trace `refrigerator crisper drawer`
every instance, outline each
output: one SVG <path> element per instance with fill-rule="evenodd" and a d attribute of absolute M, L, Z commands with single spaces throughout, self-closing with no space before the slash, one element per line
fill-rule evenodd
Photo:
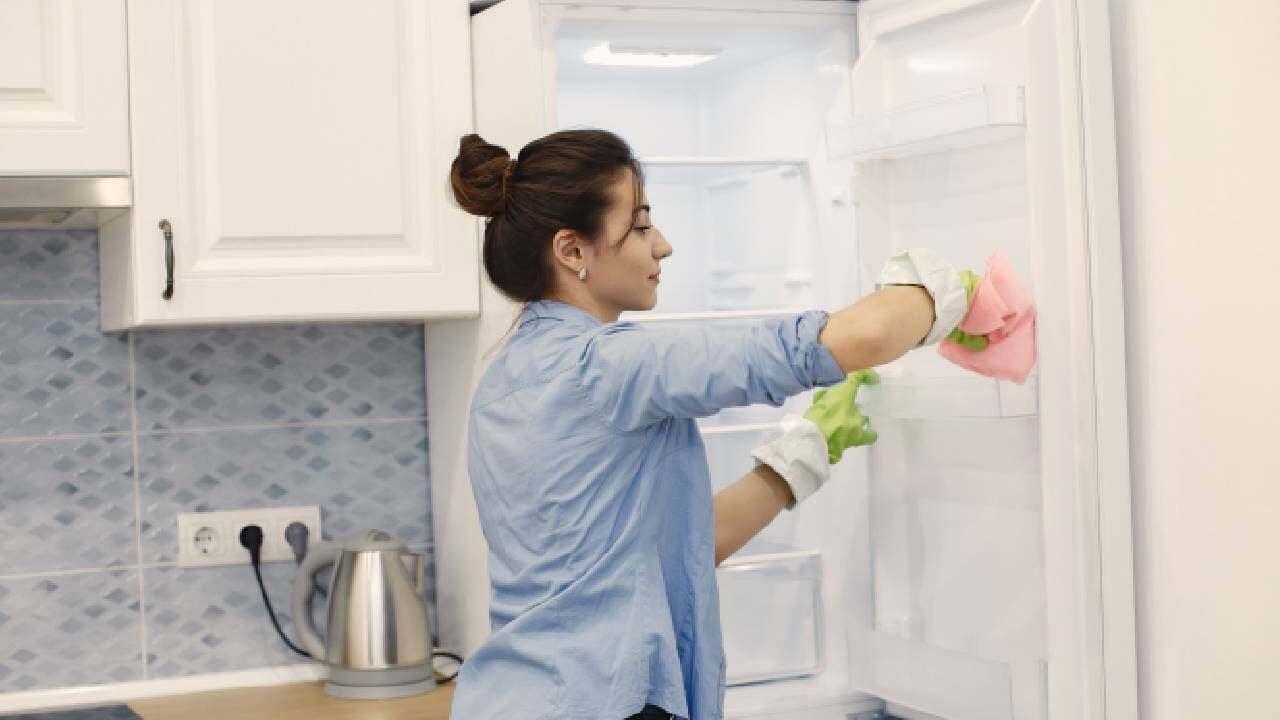
<path fill-rule="evenodd" d="M 727 681 L 730 686 L 759 682 L 803 677 L 819 673 L 823 669 L 821 578 L 821 558 L 817 550 L 802 550 L 754 542 L 724 562 L 717 571 L 727 669 Z"/>

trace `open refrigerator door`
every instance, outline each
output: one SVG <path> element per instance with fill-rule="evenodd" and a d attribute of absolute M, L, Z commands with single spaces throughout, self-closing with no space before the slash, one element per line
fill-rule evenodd
<path fill-rule="evenodd" d="M 890 255 L 911 247 L 929 247 L 963 268 L 983 273 L 991 252 L 1003 254 L 1037 300 L 1038 367 L 1023 384 L 992 380 L 961 370 L 930 350 L 913 352 L 883 370 L 885 381 L 864 397 L 882 437 L 868 455 L 869 584 L 862 621 L 848 624 L 851 674 L 855 686 L 888 700 L 890 712 L 906 717 L 1044 719 L 1136 717 L 1129 491 L 1123 386 L 1122 317 L 1105 5 L 1085 0 L 869 0 L 859 5 L 860 56 L 852 74 L 852 121 L 828 126 L 828 152 L 846 163 L 860 267 L 865 284 Z"/>
<path fill-rule="evenodd" d="M 1098 266 L 1119 256 L 1088 232 L 1089 202 L 1078 186 L 1088 174 L 1078 140 L 1090 132 L 1080 108 L 1076 3 L 1071 0 L 867 0 L 861 3 L 793 0 L 505 0 L 472 18 L 478 133 L 511 149 L 557 129 L 601 126 L 626 138 L 643 162 L 653 216 L 676 251 L 664 263 L 658 307 L 623 319 L 656 324 L 747 322 L 766 315 L 845 306 L 873 289 L 876 272 L 890 253 L 923 246 L 980 273 L 992 250 L 1007 256 L 1040 303 L 1040 368 L 1024 385 L 990 380 L 953 367 L 926 348 L 883 369 L 884 381 L 861 396 L 881 438 L 870 450 L 848 452 L 819 496 L 780 517 L 718 569 L 727 660 L 729 717 L 841 720 L 879 712 L 954 720 L 1129 718 L 1133 644 L 1128 502 L 1127 460 L 1099 432 L 1124 433 L 1123 357 L 1098 351 L 1099 336 L 1115 338 L 1116 324 L 1094 324 L 1095 311 L 1121 315 L 1119 284 Z M 768 437 L 781 415 L 808 407 L 808 393 L 784 405 L 732 408 L 699 422 L 716 491 L 751 469 L 750 449 Z M 468 629 L 457 644 L 468 648 L 487 629 L 479 583 L 450 581 L 484 561 L 477 529 L 466 554 L 441 546 L 440 584 L 471 588 L 452 603 Z M 483 298 L 480 338 L 467 337 L 477 369 L 514 310 L 489 291 Z"/>
<path fill-rule="evenodd" d="M 989 379 L 952 365 L 932 349 L 914 351 L 881 370 L 884 382 L 865 393 L 865 410 L 880 431 L 880 441 L 870 449 L 865 524 L 869 533 L 869 592 L 848 629 L 852 677 L 857 685 L 889 701 L 891 712 L 907 716 L 922 712 L 953 719 L 1047 720 L 1049 663 L 1045 552 L 1044 444 L 1037 373 L 1021 385 Z M 862 50 L 852 76 L 853 119 L 827 128 L 830 153 L 846 162 L 861 270 L 867 283 L 891 255 L 913 247 L 928 247 L 959 266 L 983 274 L 988 255 L 999 251 L 1025 281 L 1032 296 L 1041 297 L 1037 234 L 1031 219 L 1026 95 L 1030 86 L 1029 57 L 1036 41 L 1024 23 L 1029 13 L 1045 11 L 1053 3 L 1011 2 L 972 3 L 944 14 L 921 13 L 925 3 L 872 2 L 862 4 L 859 27 Z M 1040 334 L 1057 331 L 1053 315 L 1041 319 Z"/>

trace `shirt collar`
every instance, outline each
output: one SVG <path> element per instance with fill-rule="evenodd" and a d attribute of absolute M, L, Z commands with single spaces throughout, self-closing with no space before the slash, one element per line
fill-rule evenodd
<path fill-rule="evenodd" d="M 540 300 L 528 304 L 522 313 L 520 325 L 522 327 L 535 319 L 544 318 L 559 320 L 574 326 L 586 328 L 593 328 L 603 325 L 600 321 L 588 312 L 574 305 L 552 300 Z"/>

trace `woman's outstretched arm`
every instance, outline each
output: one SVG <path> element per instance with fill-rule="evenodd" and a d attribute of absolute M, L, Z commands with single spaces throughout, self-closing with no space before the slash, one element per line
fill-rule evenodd
<path fill-rule="evenodd" d="M 817 340 L 826 347 L 843 370 L 849 372 L 890 362 L 916 347 L 931 329 L 934 321 L 934 306 L 930 295 L 922 288 L 914 286 L 890 286 L 865 297 L 853 305 L 830 315 Z M 789 484 L 768 465 L 759 465 L 714 496 L 715 560 L 717 566 L 749 541 L 795 500 Z"/>
<path fill-rule="evenodd" d="M 792 503 L 792 493 L 786 481 L 767 465 L 759 465 L 735 482 L 714 495 L 715 551 L 715 562 L 717 566 L 768 525 L 780 512 Z"/>
<path fill-rule="evenodd" d="M 902 285 L 885 287 L 830 315 L 817 340 L 831 352 L 836 362 L 846 372 L 882 365 L 896 359 L 919 345 L 929 332 L 934 322 L 934 302 L 923 287 Z"/>

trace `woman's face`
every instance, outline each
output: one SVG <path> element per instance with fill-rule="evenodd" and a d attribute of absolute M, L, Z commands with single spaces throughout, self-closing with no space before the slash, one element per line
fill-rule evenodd
<path fill-rule="evenodd" d="M 649 310 L 656 305 L 661 261 L 672 254 L 672 248 L 658 229 L 653 225 L 650 210 L 642 187 L 637 187 L 635 175 L 629 170 L 609 187 L 610 206 L 605 218 L 603 236 L 587 249 L 588 289 L 602 308 L 610 311 Z"/>

